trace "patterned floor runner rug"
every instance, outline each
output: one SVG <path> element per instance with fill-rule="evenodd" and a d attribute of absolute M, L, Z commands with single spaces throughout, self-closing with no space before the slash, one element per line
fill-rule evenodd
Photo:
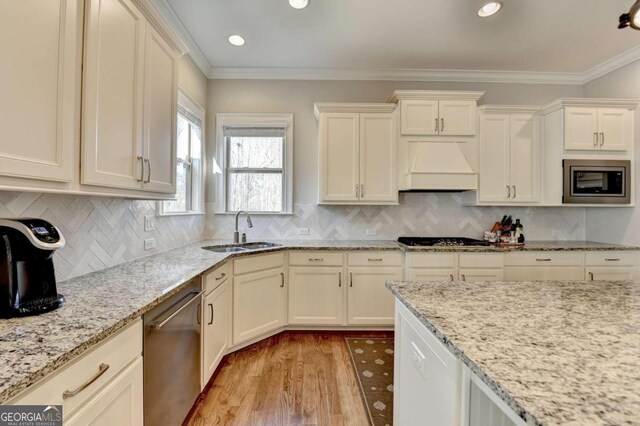
<path fill-rule="evenodd" d="M 393 372 L 394 338 L 345 338 L 370 420 L 373 426 L 391 426 L 393 419 Z"/>

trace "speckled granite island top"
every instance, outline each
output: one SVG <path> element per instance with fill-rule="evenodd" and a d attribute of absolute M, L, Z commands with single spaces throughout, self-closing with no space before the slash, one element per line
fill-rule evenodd
<path fill-rule="evenodd" d="M 640 425 L 640 282 L 541 282 L 476 283 L 458 282 L 387 282 L 387 287 L 457 356 L 517 413 L 531 425 Z"/>
<path fill-rule="evenodd" d="M 408 250 L 407 247 L 390 240 L 380 241 L 371 240 L 361 241 L 326 240 L 318 241 L 271 241 L 278 243 L 279 247 L 236 253 L 218 253 L 202 250 L 203 246 L 228 245 L 229 241 L 203 241 L 58 283 L 58 291 L 66 297 L 66 303 L 58 310 L 38 316 L 5 320 L 0 320 L 0 403 L 5 402 L 26 388 L 88 350 L 183 288 L 188 281 L 232 258 L 262 253 L 293 250 Z M 529 246 L 538 249 L 554 247 L 555 251 L 578 246 L 585 250 L 594 249 L 600 250 L 627 249 L 631 247 L 606 244 L 578 242 L 563 243 L 549 242 L 530 242 Z M 453 249 L 432 247 L 430 251 L 452 250 Z M 468 251 L 464 248 L 454 248 L 455 251 Z"/>

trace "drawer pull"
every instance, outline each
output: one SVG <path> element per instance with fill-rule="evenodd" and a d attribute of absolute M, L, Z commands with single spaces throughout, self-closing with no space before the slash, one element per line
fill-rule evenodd
<path fill-rule="evenodd" d="M 323 258 L 309 258 L 308 261 L 315 262 L 320 262 L 324 260 Z"/>
<path fill-rule="evenodd" d="M 280 287 L 283 288 L 284 288 L 285 284 L 285 280 L 284 273 L 281 272 L 280 274 L 281 278 L 281 283 Z"/>
<path fill-rule="evenodd" d="M 549 262 L 553 259 L 549 258 L 536 258 L 536 261 L 541 262 Z"/>
<path fill-rule="evenodd" d="M 450 280 L 450 281 L 454 281 L 454 277 L 453 274 L 449 274 Z"/>
<path fill-rule="evenodd" d="M 368 261 L 373 262 L 379 262 L 383 261 L 383 258 L 368 258 Z"/>
<path fill-rule="evenodd" d="M 466 277 L 465 274 L 461 274 L 462 281 L 466 281 Z"/>
<path fill-rule="evenodd" d="M 350 287 L 353 287 L 353 274 L 351 273 L 349 273 L 350 277 Z"/>
<path fill-rule="evenodd" d="M 208 304 L 210 311 L 210 322 L 209 320 L 208 325 L 212 325 L 213 323 L 214 317 L 214 313 L 213 304 L 209 303 L 211 304 Z"/>
<path fill-rule="evenodd" d="M 340 273 L 339 271 L 339 287 L 343 286 L 342 285 L 341 271 Z"/>
<path fill-rule="evenodd" d="M 620 261 L 620 258 L 605 258 L 605 261 L 610 262 L 616 262 Z"/>
<path fill-rule="evenodd" d="M 66 390 L 63 393 L 63 399 L 66 399 L 75 396 L 85 389 L 101 377 L 110 367 L 108 364 L 100 364 L 98 373 L 82 385 L 72 391 Z"/>
<path fill-rule="evenodd" d="M 589 272 L 589 280 L 592 281 L 594 280 L 594 274 L 591 272 Z"/>
<path fill-rule="evenodd" d="M 220 276 L 220 277 L 215 278 L 216 281 L 219 280 L 223 279 L 226 275 L 227 274 L 223 273 Z"/>

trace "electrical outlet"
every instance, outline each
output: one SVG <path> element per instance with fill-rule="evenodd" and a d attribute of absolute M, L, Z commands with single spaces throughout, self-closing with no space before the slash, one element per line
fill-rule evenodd
<path fill-rule="evenodd" d="M 152 238 L 144 240 L 144 250 L 150 250 L 156 248 L 156 242 L 155 238 Z"/>
<path fill-rule="evenodd" d="M 308 236 L 309 234 L 309 228 L 298 228 L 298 235 L 301 236 Z"/>
<path fill-rule="evenodd" d="M 377 230 L 375 229 L 367 229 L 366 231 L 366 235 L 369 236 L 376 236 L 377 234 Z"/>
<path fill-rule="evenodd" d="M 144 219 L 144 230 L 147 231 L 151 231 L 155 230 L 155 217 L 152 215 L 146 215 Z"/>

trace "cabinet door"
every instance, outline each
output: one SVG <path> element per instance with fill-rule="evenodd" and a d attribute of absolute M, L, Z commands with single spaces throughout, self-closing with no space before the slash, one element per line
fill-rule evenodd
<path fill-rule="evenodd" d="M 283 267 L 258 272 L 234 276 L 233 296 L 233 343 L 236 345 L 273 330 L 277 329 L 286 323 L 286 286 Z"/>
<path fill-rule="evenodd" d="M 499 268 L 459 268 L 459 274 L 458 279 L 462 281 L 474 282 L 481 281 L 486 281 L 490 282 L 503 281 L 504 279 L 503 269 Z"/>
<path fill-rule="evenodd" d="M 440 120 L 439 135 L 465 136 L 472 136 L 476 134 L 476 114 L 477 102 L 471 101 L 441 100 L 439 103 L 439 116 Z"/>
<path fill-rule="evenodd" d="M 513 267 L 504 267 L 504 281 L 525 281 L 548 280 L 555 280 L 578 281 L 584 280 L 584 267 L 580 266 L 517 266 Z"/>
<path fill-rule="evenodd" d="M 173 50 L 152 27 L 148 25 L 146 37 L 145 64 L 144 152 L 143 156 L 147 162 L 144 190 L 168 193 L 175 193 L 177 118 L 177 59 Z"/>
<path fill-rule="evenodd" d="M 360 142 L 359 129 L 359 113 L 326 113 L 321 115 L 319 125 L 320 173 L 320 191 L 319 198 L 320 202 L 327 201 L 358 201 L 359 187 L 359 148 Z"/>
<path fill-rule="evenodd" d="M 482 114 L 480 121 L 480 136 L 479 189 L 478 198 L 480 202 L 503 202 L 509 199 L 510 193 L 510 175 L 509 171 L 510 161 L 509 157 L 510 139 L 510 116 L 506 114 Z"/>
<path fill-rule="evenodd" d="M 87 3 L 85 34 L 83 103 L 82 160 L 82 183 L 111 187 L 141 189 L 143 120 L 143 90 L 145 35 L 146 22 L 143 16 L 130 0 L 91 0 Z"/>
<path fill-rule="evenodd" d="M 400 111 L 401 135 L 437 135 L 439 127 L 438 100 L 404 100 L 400 102 Z"/>
<path fill-rule="evenodd" d="M 2 98 L 0 105 L 0 126 L 2 130 L 0 141 L 0 175 L 69 182 L 73 179 L 74 149 L 76 142 L 75 116 L 78 105 L 76 98 L 77 79 L 80 72 L 77 60 L 78 40 L 78 24 L 82 19 L 82 2 L 77 0 L 21 1 L 0 1 L 0 25 L 4 35 L 0 40 L 0 67 L 2 74 L 0 81 L 0 91 Z"/>
<path fill-rule="evenodd" d="M 394 298 L 392 294 L 385 286 L 386 281 L 402 279 L 402 268 L 358 267 L 348 268 L 349 279 L 347 312 L 349 325 L 389 325 L 394 324 Z"/>
<path fill-rule="evenodd" d="M 69 419 L 65 419 L 64 424 L 70 426 L 83 426 L 87 425 L 100 426 L 120 425 L 125 426 L 139 426 L 143 424 L 143 370 L 142 357 L 139 357 L 134 363 L 129 366 L 87 402 Z"/>
<path fill-rule="evenodd" d="M 633 133 L 631 119 L 632 121 L 631 112 L 625 109 L 607 108 L 598 108 L 597 114 L 598 116 L 599 146 L 600 150 L 615 151 L 627 151 L 629 146 L 632 144 Z"/>
<path fill-rule="evenodd" d="M 597 281 L 602 280 L 606 281 L 629 280 L 637 280 L 639 276 L 638 269 L 637 267 L 586 267 L 586 276 L 589 281 Z"/>
<path fill-rule="evenodd" d="M 396 132 L 395 115 L 383 113 L 361 113 L 360 118 L 360 182 L 361 188 L 360 197 L 361 201 L 398 201 L 396 166 Z"/>
<path fill-rule="evenodd" d="M 453 281 L 457 278 L 457 273 L 455 268 L 410 268 L 410 281 Z"/>
<path fill-rule="evenodd" d="M 343 321 L 344 295 L 346 286 L 342 267 L 290 267 L 289 272 L 289 324 L 330 325 L 341 325 Z"/>
<path fill-rule="evenodd" d="M 510 117 L 510 168 L 511 196 L 510 200 L 516 202 L 534 202 L 539 200 L 539 182 L 540 178 L 539 165 L 540 157 L 538 132 L 539 134 L 538 119 L 536 115 L 521 115 L 517 114 Z"/>
<path fill-rule="evenodd" d="M 598 125 L 597 108 L 567 107 L 564 114 L 565 138 L 565 150 L 593 150 L 597 148 L 598 142 Z"/>
<path fill-rule="evenodd" d="M 203 325 L 203 350 L 202 389 L 207 384 L 225 353 L 229 345 L 229 339 L 231 327 L 231 285 L 228 279 L 226 282 L 205 297 L 203 303 L 202 321 Z"/>

